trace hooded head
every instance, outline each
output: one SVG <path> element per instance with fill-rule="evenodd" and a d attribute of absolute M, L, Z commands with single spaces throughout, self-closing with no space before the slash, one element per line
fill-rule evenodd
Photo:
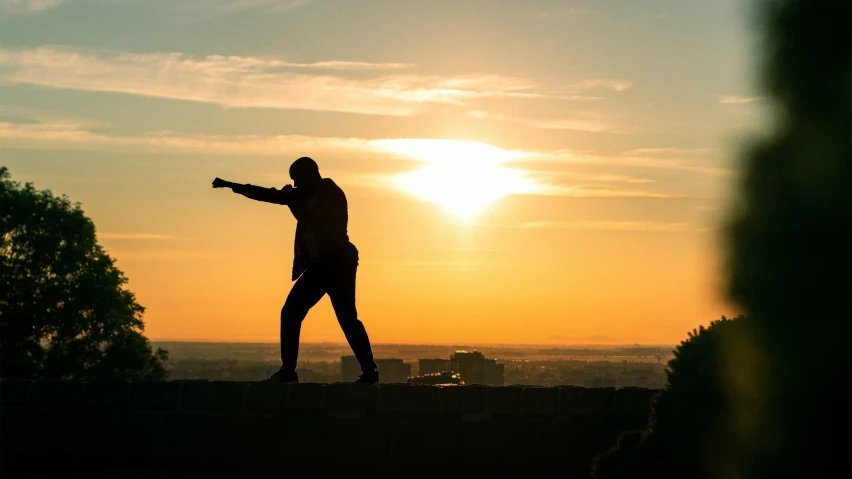
<path fill-rule="evenodd" d="M 312 159 L 308 157 L 300 157 L 292 163 L 289 169 L 289 173 L 295 187 L 303 190 L 312 191 L 317 189 L 321 183 L 322 179 L 316 162 Z"/>

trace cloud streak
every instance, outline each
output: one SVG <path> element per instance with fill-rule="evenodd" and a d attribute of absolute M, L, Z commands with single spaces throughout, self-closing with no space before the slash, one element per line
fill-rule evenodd
<path fill-rule="evenodd" d="M 417 154 L 401 147 L 407 145 L 413 147 L 429 141 L 439 146 L 450 141 L 414 139 L 370 140 L 357 138 L 317 137 L 294 135 L 263 136 L 259 135 L 181 135 L 171 132 L 155 132 L 142 136 L 125 136 L 109 135 L 88 130 L 72 124 L 23 124 L 0 122 L 0 147 L 24 149 L 62 149 L 142 151 L 159 153 L 249 157 L 253 156 L 300 157 L 306 150 L 321 155 L 339 155 L 354 158 L 359 154 L 372 156 L 385 155 L 389 158 L 399 156 L 417 160 Z M 576 197 L 615 198 L 645 197 L 650 198 L 683 198 L 688 196 L 675 192 L 666 192 L 635 188 L 633 184 L 650 183 L 654 180 L 617 174 L 534 171 L 527 167 L 516 170 L 535 187 L 524 190 L 524 194 Z M 484 144 L 499 162 L 513 162 L 523 165 L 527 158 L 563 158 L 564 152 L 538 152 L 518 150 L 507 150 Z M 599 158 L 593 161 L 578 156 L 580 162 L 599 164 L 611 164 Z M 372 186 L 385 187 L 393 183 L 389 181 L 375 181 Z M 625 183 L 632 185 L 626 189 L 617 185 Z"/>
<path fill-rule="evenodd" d="M 9 148 L 32 149 L 113 149 L 184 154 L 256 156 L 280 156 L 303 152 L 307 150 L 340 148 L 355 149 L 368 147 L 368 140 L 327 137 L 314 137 L 295 135 L 264 136 L 252 135 L 225 136 L 219 135 L 179 135 L 169 132 L 154 132 L 144 136 L 133 137 L 107 135 L 83 129 L 78 126 L 70 124 L 19 124 L 0 121 L 0 146 Z"/>
<path fill-rule="evenodd" d="M 415 73 L 416 66 L 408 63 L 379 63 L 337 60 L 300 63 L 267 58 L 214 55 L 194 57 L 178 53 L 132 53 L 52 46 L 25 49 L 0 49 L 0 82 L 7 84 L 24 84 L 63 89 L 119 93 L 194 102 L 212 103 L 231 108 L 265 108 L 296 109 L 399 116 L 408 116 L 423 112 L 432 104 L 467 106 L 478 100 L 493 98 L 591 101 L 602 97 L 582 95 L 582 91 L 599 89 L 622 91 L 630 86 L 629 82 L 606 80 L 587 80 L 547 90 L 531 80 L 494 74 L 442 76 Z M 542 128 L 599 130 L 609 128 L 598 119 L 581 117 L 577 120 L 540 121 L 528 123 Z"/>
<path fill-rule="evenodd" d="M 626 132 L 625 128 L 617 124 L 602 113 L 590 111 L 573 111 L 570 117 L 556 118 L 527 118 L 480 110 L 471 110 L 466 114 L 472 118 L 506 121 L 531 126 L 536 128 L 554 130 L 571 130 L 598 133 L 602 132 L 617 133 Z"/>
<path fill-rule="evenodd" d="M 119 240 L 170 240 L 191 241 L 195 238 L 189 238 L 163 234 L 132 233 L 112 233 L 107 232 L 103 233 L 97 233 L 98 239 Z"/>
<path fill-rule="evenodd" d="M 193 260 L 208 260 L 219 259 L 222 255 L 195 251 L 173 250 L 151 251 L 110 251 L 108 253 L 120 263 L 137 262 L 167 262 Z"/>
<path fill-rule="evenodd" d="M 411 115 L 421 111 L 429 104 L 463 104 L 477 98 L 534 95 L 535 85 L 527 80 L 497 75 L 464 75 L 447 77 L 413 74 L 386 74 L 370 78 L 354 78 L 343 73 L 350 71 L 374 71 L 411 69 L 413 65 L 402 63 L 377 63 L 342 61 L 326 61 L 311 63 L 297 63 L 251 57 L 213 55 L 197 58 L 177 53 L 154 53 L 144 54 L 95 51 L 58 47 L 43 47 L 32 49 L 0 49 L 0 65 L 4 67 L 0 80 L 8 84 L 26 84 L 87 91 L 114 92 L 162 98 L 220 104 L 225 107 L 254 107 L 317 110 L 389 115 Z"/>
<path fill-rule="evenodd" d="M 527 229 L 566 229 L 589 230 L 622 231 L 663 232 L 701 232 L 705 230 L 697 229 L 688 223 L 674 222 L 619 221 L 541 221 L 539 222 L 532 222 L 520 223 L 515 227 Z"/>
<path fill-rule="evenodd" d="M 531 160 L 575 164 L 596 165 L 612 167 L 634 167 L 654 169 L 675 170 L 686 171 L 713 176 L 731 176 L 735 174 L 734 170 L 709 165 L 706 156 L 713 151 L 705 148 L 687 149 L 664 148 L 646 148 L 625 151 L 617 154 L 606 155 L 568 150 L 559 150 L 551 152 L 542 152 L 537 155 L 530 155 Z"/>
<path fill-rule="evenodd" d="M 752 97 L 748 97 L 727 95 L 728 96 L 719 96 L 716 101 L 721 104 L 744 104 L 757 102 L 762 100 L 764 98 L 759 96 Z"/>
<path fill-rule="evenodd" d="M 571 186 L 557 186 L 547 185 L 539 188 L 537 194 L 572 197 L 593 198 L 656 198 L 667 199 L 688 198 L 688 195 L 679 193 L 670 193 L 638 189 L 609 188 L 599 187 Z"/>
<path fill-rule="evenodd" d="M 277 12 L 289 10 L 301 7 L 310 3 L 310 0 L 212 0 L 206 0 L 202 2 L 191 2 L 199 8 L 213 9 L 218 12 L 227 13 L 232 13 L 255 9 L 262 9 L 267 12 Z"/>
<path fill-rule="evenodd" d="M 66 0 L 0 0 L 0 13 L 37 13 L 56 6 L 64 2 Z"/>
<path fill-rule="evenodd" d="M 328 150 L 400 153 L 390 146 L 401 144 L 415 144 L 418 139 L 368 140 L 359 138 L 319 137 L 296 135 L 182 135 L 171 132 L 152 132 L 143 136 L 117 136 L 100 133 L 69 123 L 51 123 L 29 124 L 0 122 L 0 147 L 24 149 L 114 149 L 181 154 L 199 154 L 223 156 L 285 156 L 300 155 L 307 151 Z M 705 165 L 708 161 L 704 157 L 713 150 L 705 149 L 676 149 L 666 148 L 630 150 L 619 154 L 603 155 L 566 150 L 540 151 L 509 150 L 492 147 L 505 155 L 503 161 L 521 164 L 539 162 L 550 164 L 598 165 L 604 167 L 637 167 L 653 169 L 678 170 L 714 176 L 729 176 L 735 174 L 733 170 Z M 563 171 L 558 174 L 576 180 L 608 182 L 648 183 L 654 180 L 625 175 L 601 174 L 585 176 Z M 573 195 L 572 191 L 563 191 L 558 194 Z M 417 160 L 415 155 L 405 155 Z M 593 190 L 583 190 L 587 194 Z"/>

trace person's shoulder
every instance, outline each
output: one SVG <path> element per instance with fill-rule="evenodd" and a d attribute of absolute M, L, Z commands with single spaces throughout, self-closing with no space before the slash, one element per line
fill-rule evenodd
<path fill-rule="evenodd" d="M 328 178 L 323 178 L 323 189 L 324 189 L 331 192 L 338 192 L 342 193 L 343 191 L 342 190 L 332 179 Z"/>

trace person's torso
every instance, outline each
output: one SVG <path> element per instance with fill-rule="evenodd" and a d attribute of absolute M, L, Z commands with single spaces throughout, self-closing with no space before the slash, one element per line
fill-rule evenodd
<path fill-rule="evenodd" d="M 324 179 L 316 194 L 300 199 L 295 249 L 294 269 L 302 269 L 310 265 L 324 261 L 336 260 L 349 256 L 347 245 L 350 245 L 347 229 L 348 225 L 347 201 L 343 192 L 331 179 Z"/>

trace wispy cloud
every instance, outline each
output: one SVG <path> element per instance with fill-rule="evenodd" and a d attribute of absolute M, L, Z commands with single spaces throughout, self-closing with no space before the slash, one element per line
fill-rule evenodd
<path fill-rule="evenodd" d="M 714 150 L 710 148 L 683 148 L 660 147 L 656 148 L 642 148 L 632 149 L 625 152 L 628 155 L 649 155 L 659 157 L 694 157 L 713 152 Z"/>
<path fill-rule="evenodd" d="M 415 67 L 415 64 L 403 63 L 375 63 L 347 61 L 326 61 L 307 63 L 298 63 L 277 61 L 274 66 L 292 68 L 318 69 L 341 70 L 387 70 L 410 69 Z"/>
<path fill-rule="evenodd" d="M 312 0 L 211 0 L 206 0 L 202 2 L 193 2 L 204 8 L 211 8 L 221 12 L 236 12 L 254 9 L 262 9 L 265 11 L 284 11 L 302 7 L 310 3 Z"/>
<path fill-rule="evenodd" d="M 370 140 L 359 138 L 317 137 L 294 135 L 263 136 L 259 135 L 182 135 L 172 132 L 155 132 L 141 136 L 122 136 L 99 133 L 68 124 L 23 124 L 0 122 L 0 147 L 26 149 L 66 149 L 138 151 L 174 154 L 194 154 L 247 157 L 252 156 L 301 156 L 308 150 L 314 155 L 331 155 L 339 153 L 351 158 L 358 158 L 358 154 L 392 158 L 396 156 L 422 160 L 424 152 L 447 158 L 468 158 L 472 155 L 461 154 L 466 150 L 441 152 L 443 147 L 450 148 L 452 140 L 399 139 Z M 684 193 L 634 188 L 632 184 L 653 183 L 651 179 L 608 173 L 589 173 L 536 171 L 525 168 L 502 168 L 519 176 L 527 187 L 515 193 L 557 196 L 603 198 L 686 198 Z M 564 158 L 565 152 L 550 152 L 510 150 L 482 144 L 475 157 L 486 155 L 499 162 L 517 162 L 522 166 L 526 158 Z M 381 187 L 393 187 L 392 177 L 373 174 L 362 186 Z M 161 235 L 118 236 L 112 233 L 111 239 L 168 239 Z M 611 164 L 601 160 L 592 162 L 584 156 L 580 163 Z M 625 183 L 631 184 L 629 188 L 618 186 Z"/>
<path fill-rule="evenodd" d="M 313 0 L 190 0 L 172 1 L 160 1 L 166 6 L 183 12 L 204 15 L 237 13 L 254 10 L 260 10 L 264 12 L 282 12 L 299 8 L 310 4 Z M 17 13 L 37 13 L 66 2 L 68 0 L 0 0 L 0 12 Z"/>
<path fill-rule="evenodd" d="M 0 12 L 5 13 L 37 13 L 58 5 L 64 2 L 66 0 L 0 0 Z"/>
<path fill-rule="evenodd" d="M 194 57 L 178 53 L 132 53 L 53 46 L 24 49 L 0 49 L 0 82 L 89 91 L 113 92 L 186 101 L 213 103 L 228 107 L 251 107 L 312 110 L 407 116 L 422 112 L 432 104 L 471 106 L 474 101 L 498 98 L 525 100 L 543 99 L 577 101 L 593 101 L 602 97 L 582 94 L 597 89 L 621 91 L 629 87 L 629 82 L 610 80 L 588 80 L 558 87 L 544 87 L 531 80 L 494 74 L 479 74 L 444 76 L 418 74 L 415 65 L 398 62 L 378 63 L 342 60 L 295 62 L 267 58 L 213 55 Z M 612 128 L 599 113 L 578 112 L 574 118 L 551 120 L 524 120 L 489 114 L 493 118 L 520 121 L 542 128 L 596 131 Z"/>
<path fill-rule="evenodd" d="M 608 89 L 620 92 L 628 89 L 633 85 L 632 81 L 613 79 L 587 79 L 565 85 L 563 89 L 570 92 L 575 92 L 596 89 Z"/>
<path fill-rule="evenodd" d="M 642 183 L 650 183 L 656 181 L 652 179 L 636 177 L 625 175 L 611 174 L 593 173 L 561 172 L 557 175 L 574 181 L 609 182 Z"/>
<path fill-rule="evenodd" d="M 163 234 L 132 233 L 112 233 L 106 232 L 102 233 L 100 231 L 97 235 L 98 239 L 119 240 L 169 240 L 192 241 L 195 239 L 171 235 Z"/>
<path fill-rule="evenodd" d="M 620 221 L 541 221 L 539 222 L 527 222 L 514 225 L 519 228 L 536 229 L 568 229 L 591 230 L 622 231 L 669 232 L 700 232 L 705 230 L 696 228 L 688 223 L 676 222 Z"/>
<path fill-rule="evenodd" d="M 117 259 L 119 263 L 132 262 L 167 262 L 193 260 L 208 260 L 220 258 L 220 255 L 196 251 L 176 250 L 138 251 L 117 251 L 109 250 L 109 255 Z"/>
<path fill-rule="evenodd" d="M 437 103 L 462 105 L 473 99 L 497 96 L 513 96 L 531 94 L 535 84 L 527 80 L 496 75 L 462 75 L 449 77 L 413 74 L 387 74 L 370 78 L 352 77 L 333 71 L 370 70 L 374 71 L 407 69 L 413 66 L 405 63 L 376 63 L 345 61 L 326 61 L 311 63 L 297 63 L 252 57 L 224 56 L 189 57 L 180 53 L 158 53 L 142 54 L 55 47 L 43 47 L 32 49 L 0 49 L 0 64 L 4 67 L 0 80 L 8 84 L 28 84 L 76 90 L 114 92 L 181 100 L 214 103 L 229 107 L 257 107 L 338 111 L 371 114 L 410 115 L 422 110 L 425 105 Z"/>
<path fill-rule="evenodd" d="M 84 116 L 68 114 L 67 112 L 57 111 L 48 109 L 29 107 L 17 105 L 3 105 L 0 114 L 0 121 L 7 120 L 18 121 L 29 124 L 51 124 L 72 125 L 76 128 L 93 129 L 110 129 L 115 127 L 114 124 L 98 119 Z"/>
<path fill-rule="evenodd" d="M 717 98 L 717 102 L 721 104 L 744 104 L 756 102 L 763 100 L 763 97 L 757 96 L 752 97 L 748 97 L 728 95 L 724 95 Z"/>
<path fill-rule="evenodd" d="M 602 155 L 597 153 L 568 150 L 560 150 L 552 152 L 542 152 L 537 155 L 532 155 L 528 158 L 540 161 L 562 162 L 572 164 L 581 164 L 607 166 L 622 166 L 687 171 L 714 176 L 730 176 L 735 174 L 734 170 L 713 166 L 709 155 L 714 151 L 706 148 L 685 149 L 673 148 L 645 148 L 631 150 L 609 155 Z"/>
<path fill-rule="evenodd" d="M 256 11 L 264 13 L 279 13 L 294 10 L 310 4 L 313 0 L 182 0 L 178 2 L 161 0 L 160 2 L 165 8 L 169 8 L 177 12 L 179 21 L 195 21 L 208 19 L 217 16 Z"/>
<path fill-rule="evenodd" d="M 362 261 L 364 264 L 390 266 L 402 270 L 416 272 L 432 272 L 453 271 L 458 272 L 463 271 L 487 269 L 493 268 L 499 266 L 499 263 L 486 261 L 461 261 L 457 260 L 431 261 Z"/>
<path fill-rule="evenodd" d="M 569 116 L 560 118 L 544 118 L 522 117 L 480 110 L 470 110 L 467 115 L 475 118 L 507 121 L 544 129 L 585 131 L 590 132 L 600 132 L 619 133 L 628 131 L 625 127 L 616 123 L 608 116 L 602 112 L 573 110 Z"/>
<path fill-rule="evenodd" d="M 393 145 L 407 144 L 416 148 L 418 139 L 370 140 L 358 138 L 320 137 L 297 135 L 186 135 L 168 131 L 152 132 L 142 136 L 127 136 L 109 135 L 69 123 L 23 123 L 0 122 L 0 147 L 26 149 L 110 149 L 189 154 L 256 156 L 271 156 L 300 155 L 307 151 L 354 150 L 390 153 L 400 153 L 399 148 L 394 149 Z M 711 166 L 707 156 L 715 150 L 707 149 L 680 149 L 666 148 L 630 150 L 622 153 L 606 155 L 568 150 L 538 151 L 510 150 L 492 147 L 502 153 L 501 160 L 521 164 L 538 162 L 604 166 L 609 167 L 628 166 L 645 168 L 678 170 L 717 176 L 729 176 L 735 174 L 733 170 Z M 570 180 L 610 182 L 649 183 L 650 179 L 607 173 L 570 177 L 572 173 L 563 171 L 559 175 L 569 175 Z M 573 195 L 577 192 L 564 191 L 558 194 Z M 417 155 L 406 155 L 415 159 Z"/>
<path fill-rule="evenodd" d="M 657 198 L 666 199 L 689 198 L 687 194 L 655 191 L 639 189 L 626 189 L 615 187 L 610 188 L 577 186 L 563 186 L 543 185 L 537 191 L 538 194 L 573 197 L 594 198 Z"/>
<path fill-rule="evenodd" d="M 10 148 L 33 149 L 111 149 L 162 152 L 177 154 L 192 154 L 258 156 L 280 156 L 319 149 L 340 148 L 367 148 L 368 140 L 328 137 L 314 137 L 295 135 L 268 136 L 250 135 L 225 136 L 221 135 L 181 135 L 170 132 L 155 132 L 142 136 L 114 136 L 87 130 L 73 124 L 19 124 L 7 122 L 0 122 L 0 146 Z"/>

